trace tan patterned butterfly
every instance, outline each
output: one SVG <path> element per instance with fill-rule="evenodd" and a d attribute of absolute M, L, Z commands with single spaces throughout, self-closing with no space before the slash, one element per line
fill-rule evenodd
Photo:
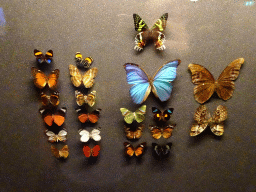
<path fill-rule="evenodd" d="M 96 100 L 96 91 L 93 91 L 87 95 L 82 94 L 80 91 L 76 90 L 75 93 L 75 94 L 77 105 L 81 106 L 85 104 L 86 103 L 91 107 L 95 104 Z"/>

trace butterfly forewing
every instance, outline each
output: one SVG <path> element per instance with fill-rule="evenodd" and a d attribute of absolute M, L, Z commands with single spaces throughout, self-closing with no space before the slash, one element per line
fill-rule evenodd
<path fill-rule="evenodd" d="M 172 136 L 172 132 L 174 128 L 176 125 L 177 124 L 172 124 L 174 125 L 167 125 L 164 129 L 163 127 L 162 134 L 163 138 L 167 139 L 168 138 Z"/>
<path fill-rule="evenodd" d="M 83 83 L 86 88 L 91 88 L 93 86 L 94 82 L 94 78 L 96 77 L 98 70 L 95 66 L 94 68 L 90 69 L 86 72 L 85 73 L 83 76 Z"/>
<path fill-rule="evenodd" d="M 137 14 L 133 14 L 135 29 L 135 30 L 139 32 L 144 31 L 145 31 L 149 28 L 148 27 L 144 20 L 142 20 L 142 18 Z"/>
<path fill-rule="evenodd" d="M 163 31 L 166 27 L 168 17 L 168 13 L 163 14 L 160 18 L 160 20 L 159 18 L 151 29 L 152 30 Z"/>
<path fill-rule="evenodd" d="M 75 87 L 79 87 L 81 85 L 82 81 L 82 76 L 79 71 L 78 68 L 73 65 L 69 65 L 69 70 L 71 77 L 71 81 Z"/>

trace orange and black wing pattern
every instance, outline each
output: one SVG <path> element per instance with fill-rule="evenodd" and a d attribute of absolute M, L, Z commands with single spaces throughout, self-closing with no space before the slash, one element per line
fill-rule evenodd
<path fill-rule="evenodd" d="M 130 157 L 134 156 L 139 157 L 144 153 L 146 145 L 146 142 L 144 142 L 140 144 L 135 148 L 129 143 L 128 142 L 124 142 L 124 144 L 125 150 L 124 148 L 125 155 L 129 156 Z"/>
<path fill-rule="evenodd" d="M 59 93 L 60 92 L 56 91 L 54 92 L 53 92 L 50 96 L 45 94 L 43 91 L 41 94 L 41 99 L 42 103 L 44 106 L 48 106 L 50 105 L 55 106 L 59 105 Z"/>
<path fill-rule="evenodd" d="M 55 111 L 56 110 L 51 109 L 47 109 L 43 108 L 38 111 L 41 113 L 41 114 L 45 123 L 49 126 L 52 126 L 53 125 L 53 121 L 56 125 L 60 126 L 64 123 L 65 119 L 66 110 L 68 110 L 64 107 L 60 109 Z"/>
<path fill-rule="evenodd" d="M 100 114 L 100 110 L 102 109 L 97 109 L 91 112 L 92 113 L 87 113 L 83 110 L 79 109 L 75 110 L 78 112 L 78 118 L 81 123 L 89 122 L 94 123 L 96 123 L 98 120 L 100 116 L 99 116 Z"/>
<path fill-rule="evenodd" d="M 172 136 L 172 132 L 174 128 L 177 125 L 175 124 L 170 124 L 172 125 L 167 125 L 167 126 L 163 128 L 159 128 L 158 126 L 154 126 L 150 125 L 149 128 L 151 132 L 152 137 L 155 139 L 160 139 L 162 137 L 166 139 Z"/>
<path fill-rule="evenodd" d="M 154 120 L 158 122 L 162 121 L 165 122 L 169 120 L 172 114 L 174 109 L 173 108 L 169 108 L 162 112 L 162 111 L 155 107 L 152 107 L 152 111 L 154 115 Z"/>

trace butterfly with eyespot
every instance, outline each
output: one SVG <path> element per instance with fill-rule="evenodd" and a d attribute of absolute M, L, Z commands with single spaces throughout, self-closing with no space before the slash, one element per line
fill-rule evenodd
<path fill-rule="evenodd" d="M 41 92 L 41 100 L 43 105 L 46 106 L 50 105 L 55 106 L 59 105 L 59 93 L 60 92 L 57 91 L 53 92 L 50 96 L 45 94 L 44 92 Z"/>
<path fill-rule="evenodd" d="M 170 124 L 172 125 L 168 125 L 163 128 L 159 128 L 158 126 L 149 125 L 149 128 L 151 132 L 152 137 L 155 139 L 160 139 L 162 137 L 166 139 L 172 136 L 172 132 L 174 128 L 177 125 L 175 124 Z"/>
<path fill-rule="evenodd" d="M 86 146 L 83 147 L 83 151 L 85 156 L 89 158 L 90 157 L 97 157 L 99 155 L 100 147 L 99 145 L 96 145 L 92 148 L 90 148 L 90 147 L 86 145 Z"/>
<path fill-rule="evenodd" d="M 207 109 L 205 105 L 202 105 L 198 107 L 194 115 L 194 119 L 196 122 L 192 125 L 190 133 L 190 136 L 196 136 L 203 132 L 206 128 L 207 128 L 208 124 L 212 132 L 213 133 L 217 136 L 219 136 L 223 135 L 224 131 L 224 125 L 223 120 L 224 122 L 227 118 L 228 112 L 227 114 L 227 109 L 225 106 L 219 105 L 216 109 L 213 115 L 214 116 L 211 116 Z"/>
<path fill-rule="evenodd" d="M 80 52 L 76 52 L 75 59 L 78 67 L 80 67 L 89 68 L 91 65 L 93 61 L 93 58 L 91 57 L 86 57 L 84 60 L 81 53 Z"/>
<path fill-rule="evenodd" d="M 142 126 L 140 126 L 134 131 L 130 130 L 132 129 L 126 126 L 124 126 L 125 133 L 127 138 L 130 139 L 137 139 L 141 138 L 143 129 L 144 129 L 144 128 L 143 124 Z"/>
<path fill-rule="evenodd" d="M 192 82 L 196 85 L 194 88 L 194 94 L 195 100 L 201 104 L 205 103 L 212 96 L 215 91 L 221 99 L 226 100 L 230 99 L 232 97 L 235 87 L 235 85 L 233 81 L 237 79 L 241 66 L 244 62 L 244 58 L 238 58 L 229 64 L 222 72 L 217 80 L 215 80 L 211 73 L 205 68 L 202 66 L 198 64 L 189 64 L 189 66 L 188 67 L 192 74 Z"/>
<path fill-rule="evenodd" d="M 124 117 L 124 121 L 128 124 L 130 124 L 135 120 L 139 123 L 143 122 L 145 118 L 144 114 L 146 113 L 146 105 L 144 105 L 142 106 L 134 112 L 132 112 L 125 108 L 120 108 L 120 110 L 122 114 Z"/>
<path fill-rule="evenodd" d="M 41 63 L 45 62 L 49 64 L 52 62 L 53 52 L 52 50 L 48 50 L 45 55 L 40 51 L 36 49 L 34 49 L 34 55 L 36 58 L 37 62 L 41 64 Z"/>
<path fill-rule="evenodd" d="M 40 70 L 35 67 L 32 67 L 31 70 L 32 74 L 34 78 L 34 84 L 37 88 L 42 89 L 43 89 L 47 84 L 50 89 L 55 89 L 57 85 L 59 74 L 59 69 L 56 69 L 50 73 L 48 77 Z"/>
<path fill-rule="evenodd" d="M 169 108 L 164 111 L 163 112 L 158 109 L 159 108 L 153 107 L 152 106 L 152 111 L 154 115 L 154 120 L 159 122 L 161 121 L 165 122 L 169 120 L 171 116 L 171 113 L 172 115 L 174 109 L 173 108 Z"/>
<path fill-rule="evenodd" d="M 39 111 L 42 116 L 44 121 L 48 126 L 52 126 L 53 124 L 53 122 L 59 126 L 60 126 L 64 123 L 65 119 L 65 115 L 67 110 L 65 107 L 61 107 L 63 108 L 56 110 L 49 108 L 40 108 Z"/>
<path fill-rule="evenodd" d="M 81 109 L 77 109 L 78 117 L 79 121 L 82 123 L 88 122 L 95 123 L 97 122 L 100 116 L 99 116 L 101 109 L 97 109 L 91 112 L 92 113 L 87 113 L 83 110 Z"/>
<path fill-rule="evenodd" d="M 176 73 L 177 67 L 180 63 L 182 61 L 178 60 L 174 60 L 167 63 L 160 67 L 152 78 L 149 77 L 146 73 L 139 65 L 130 63 L 126 63 L 124 66 L 127 76 L 127 80 L 128 84 L 132 84 L 133 85 L 130 89 L 130 94 L 134 103 L 139 104 L 143 103 L 147 98 L 151 91 L 152 89 L 153 94 L 163 102 L 168 100 L 170 97 L 172 90 L 173 87 L 171 83 L 176 77 Z"/>
<path fill-rule="evenodd" d="M 53 143 L 54 142 L 60 142 L 58 141 L 63 142 L 65 142 L 67 139 L 67 132 L 66 130 L 62 130 L 58 132 L 60 133 L 56 134 L 54 132 L 47 130 L 46 129 L 46 134 L 49 138 L 48 137 L 48 141 Z"/>
<path fill-rule="evenodd" d="M 86 89 L 87 88 L 91 88 L 93 86 L 94 82 L 94 78 L 96 77 L 98 70 L 96 67 L 90 69 L 85 72 L 84 75 L 81 75 L 81 74 L 76 66 L 72 65 L 69 65 L 69 71 L 71 76 L 71 80 L 72 84 L 76 87 L 80 87 L 83 83 Z"/>
<path fill-rule="evenodd" d="M 168 13 L 165 13 L 158 19 L 151 29 L 149 29 L 149 28 L 145 22 L 138 14 L 133 14 L 135 29 L 138 33 L 135 38 L 135 42 L 136 46 L 134 48 L 135 50 L 140 51 L 142 50 L 149 40 L 153 40 L 154 42 L 154 44 L 157 50 L 163 50 L 166 48 L 164 44 L 163 44 L 165 40 L 165 36 L 162 32 L 165 30 L 168 17 Z"/>
<path fill-rule="evenodd" d="M 169 143 L 168 143 L 164 145 L 159 145 L 155 143 L 152 143 L 153 151 L 154 149 L 155 154 L 160 157 L 165 157 L 169 154 L 172 144 L 170 141 Z"/>
<path fill-rule="evenodd" d="M 136 157 L 140 157 L 144 153 L 146 145 L 146 142 L 144 142 L 140 144 L 136 147 L 134 148 L 130 143 L 126 142 L 124 142 L 124 147 L 125 147 L 124 151 L 127 156 L 131 157 L 135 155 Z"/>
<path fill-rule="evenodd" d="M 82 94 L 80 91 L 76 90 L 75 93 L 76 101 L 77 105 L 81 106 L 85 104 L 86 103 L 91 107 L 95 104 L 96 100 L 96 91 L 93 91 L 87 95 Z"/>
<path fill-rule="evenodd" d="M 83 142 L 87 142 L 90 140 L 88 139 L 93 139 L 95 141 L 100 141 L 101 139 L 100 133 L 100 129 L 98 128 L 96 129 L 94 129 L 90 132 L 86 130 L 79 130 L 79 134 L 81 135 L 80 141 Z"/>
<path fill-rule="evenodd" d="M 51 150 L 54 156 L 59 159 L 61 158 L 66 159 L 69 155 L 69 150 L 68 145 L 66 145 L 61 149 L 59 150 L 53 146 L 51 146 Z"/>

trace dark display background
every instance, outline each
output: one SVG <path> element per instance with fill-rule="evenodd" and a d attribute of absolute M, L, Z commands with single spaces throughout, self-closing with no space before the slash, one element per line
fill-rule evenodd
<path fill-rule="evenodd" d="M 174 1 L 166 0 L 131 1 L 113 0 L 62 0 L 26 1 L 9 0 L 0 2 L 5 18 L 5 24 L 2 17 L 0 36 L 0 67 L 1 71 L 0 84 L 1 88 L 0 153 L 0 170 L 1 176 L 0 191 L 203 191 L 256 191 L 255 136 L 255 92 L 256 4 L 252 6 L 245 6 L 244 1 L 236 0 L 219 1 L 201 0 L 194 2 L 183 0 Z M 126 81 L 126 74 L 122 64 L 129 62 L 139 64 L 151 77 L 159 67 L 168 61 L 180 58 L 182 62 L 178 67 L 172 95 L 168 102 L 162 103 L 151 94 L 146 101 L 147 111 L 145 124 L 146 128 L 141 139 L 133 143 L 133 146 L 146 141 L 149 147 L 140 161 L 134 158 L 129 161 L 123 155 L 123 142 L 127 141 L 123 130 L 124 122 L 119 110 L 122 106 L 134 111 L 140 106 L 133 103 L 129 94 L 129 86 Z M 188 63 L 197 63 L 205 66 L 216 79 L 228 64 L 239 57 L 245 58 L 245 62 L 235 83 L 236 87 L 232 98 L 225 102 L 214 95 L 206 104 L 211 114 L 218 105 L 225 105 L 228 110 L 228 118 L 225 122 L 225 131 L 222 137 L 215 137 L 209 129 L 194 139 L 189 135 L 194 113 L 199 105 L 194 98 L 190 72 L 188 70 Z M 54 53 L 54 63 L 42 69 L 47 73 L 56 68 L 60 69 L 59 85 L 57 89 L 60 93 L 60 107 L 67 106 L 65 126 L 68 132 L 68 145 L 70 149 L 70 157 L 65 161 L 60 161 L 52 156 L 49 143 L 44 132 L 45 126 L 38 111 L 41 106 L 37 91 L 34 87 L 30 67 L 37 66 L 33 53 L 35 48 L 45 52 L 51 48 Z M 100 126 L 102 138 L 100 156 L 96 162 L 89 162 L 83 154 L 78 132 L 81 126 L 77 119 L 74 88 L 70 81 L 68 65 L 75 64 L 74 55 L 78 50 L 85 56 L 91 56 L 95 59 L 93 65 L 99 69 L 93 89 L 97 91 L 97 102 L 94 108 L 102 108 L 101 117 L 95 127 Z M 150 28 L 162 14 L 168 12 L 169 16 L 165 33 L 167 49 L 163 52 L 157 52 L 152 44 L 146 47 L 140 54 L 133 49 L 135 35 L 133 13 L 139 14 Z M 167 140 L 162 138 L 156 141 L 151 136 L 147 125 L 154 124 L 151 111 L 153 105 L 162 110 L 172 106 L 175 110 L 169 122 L 177 124 L 172 137 Z M 170 158 L 162 161 L 156 160 L 152 155 L 151 142 L 162 143 L 173 142 Z"/>

